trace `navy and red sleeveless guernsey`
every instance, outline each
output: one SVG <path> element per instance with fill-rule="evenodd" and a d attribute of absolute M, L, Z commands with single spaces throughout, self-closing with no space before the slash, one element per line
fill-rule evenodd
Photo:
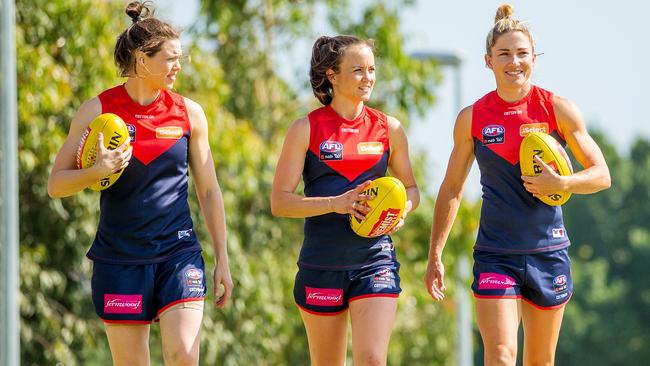
<path fill-rule="evenodd" d="M 162 262 L 179 253 L 201 250 L 194 232 L 188 204 L 188 149 L 191 127 L 183 97 L 170 91 L 161 91 L 156 99 L 149 105 L 143 106 L 130 99 L 124 84 L 105 91 L 99 95 L 103 113 L 109 112 L 119 115 L 126 123 L 130 134 L 133 153 L 129 164 L 116 183 L 101 193 L 100 204 L 100 218 L 96 236 L 87 256 L 94 261 L 118 264 L 145 264 Z"/>
<path fill-rule="evenodd" d="M 389 133 L 386 115 L 376 110 L 364 106 L 363 110 L 359 116 L 353 120 L 347 120 L 338 115 L 329 105 L 310 112 L 308 116 L 310 127 L 310 142 L 303 169 L 304 192 L 307 197 L 319 197 L 339 195 L 353 188 L 367 180 L 372 180 L 386 175 L 389 156 Z M 306 218 L 304 229 L 305 236 L 298 263 L 300 268 L 328 270 L 347 270 L 363 268 L 373 265 L 392 263 L 396 259 L 391 239 L 387 234 L 373 238 L 366 238 L 356 235 L 350 227 L 348 214 L 329 213 L 323 215 Z"/>
<path fill-rule="evenodd" d="M 496 91 L 492 91 L 474 103 L 472 111 L 472 134 L 476 159 L 480 169 L 483 199 L 480 223 L 475 249 L 484 251 L 523 254 L 562 249 L 568 247 L 570 243 L 564 226 L 561 207 L 547 205 L 535 198 L 524 188 L 519 165 L 519 150 L 520 144 L 525 135 L 534 131 L 545 132 L 556 138 L 563 146 L 567 145 L 558 129 L 552 103 L 553 93 L 533 85 L 528 95 L 519 101 L 513 103 L 509 103 L 500 98 Z"/>

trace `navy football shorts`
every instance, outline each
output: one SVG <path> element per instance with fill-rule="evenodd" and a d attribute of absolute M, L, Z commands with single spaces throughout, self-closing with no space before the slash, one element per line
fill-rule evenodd
<path fill-rule="evenodd" d="M 181 254 L 161 263 L 134 265 L 111 264 L 98 262 L 94 262 L 92 280 L 92 297 L 96 312 L 105 323 L 130 324 L 147 324 L 157 320 L 158 316 L 170 307 L 184 302 L 195 301 L 203 301 L 206 291 L 206 282 L 204 274 L 205 265 L 200 250 Z"/>
<path fill-rule="evenodd" d="M 335 271 L 314 270 L 301 268 L 296 275 L 294 289 L 294 298 L 297 305 L 303 310 L 310 313 L 320 315 L 334 315 L 339 314 L 346 310 L 350 302 L 369 297 L 398 297 L 400 292 L 399 262 L 395 262 L 391 264 L 385 264 L 357 270 Z"/>
<path fill-rule="evenodd" d="M 516 255 L 474 250 L 474 279 L 472 287 L 476 298 L 522 298 L 536 307 L 543 309 L 550 309 L 560 307 L 569 300 L 573 292 L 573 285 L 567 247 L 560 250 L 530 254 Z"/>

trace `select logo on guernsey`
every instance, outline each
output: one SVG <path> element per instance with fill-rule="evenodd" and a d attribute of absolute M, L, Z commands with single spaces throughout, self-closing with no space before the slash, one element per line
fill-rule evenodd
<path fill-rule="evenodd" d="M 165 139 L 178 139 L 182 137 L 183 133 L 183 131 L 181 127 L 177 126 L 168 126 L 166 127 L 160 127 L 156 128 L 156 138 Z"/>
<path fill-rule="evenodd" d="M 121 294 L 104 294 L 104 313 L 125 314 L 142 314 L 142 295 L 140 294 L 131 295 Z"/>
<path fill-rule="evenodd" d="M 305 288 L 306 296 L 306 303 L 310 305 L 321 306 L 339 306 L 343 304 L 343 289 L 318 288 L 314 288 L 306 286 Z"/>
<path fill-rule="evenodd" d="M 549 134 L 548 133 L 548 124 L 546 123 L 532 123 L 530 124 L 524 124 L 520 126 L 520 136 L 524 137 L 533 132 L 541 132 Z"/>
<path fill-rule="evenodd" d="M 380 155 L 384 153 L 384 147 L 382 143 L 380 142 L 362 142 L 357 144 L 357 150 L 358 154 L 367 155 Z"/>
<path fill-rule="evenodd" d="M 479 290 L 506 289 L 514 287 L 516 284 L 515 280 L 511 277 L 503 274 L 486 272 L 479 275 L 479 282 L 478 286 Z"/>

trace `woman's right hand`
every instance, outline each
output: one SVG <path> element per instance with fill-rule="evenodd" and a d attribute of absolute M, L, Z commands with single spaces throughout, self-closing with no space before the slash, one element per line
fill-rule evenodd
<path fill-rule="evenodd" d="M 110 150 L 104 147 L 103 138 L 103 133 L 98 133 L 96 152 L 97 150 L 96 162 L 91 168 L 95 170 L 101 177 L 105 177 L 127 167 L 132 154 L 132 148 L 129 139 L 126 139 L 120 146 L 113 150 Z"/>
<path fill-rule="evenodd" d="M 429 260 L 425 276 L 425 282 L 427 290 L 431 296 L 435 301 L 440 301 L 444 299 L 444 292 L 446 288 L 444 284 L 444 266 L 440 258 L 440 257 L 429 259 Z"/>
<path fill-rule="evenodd" d="M 348 191 L 341 195 L 333 197 L 331 199 L 332 210 L 337 213 L 344 214 L 352 214 L 360 220 L 364 219 L 366 214 L 370 211 L 370 207 L 365 204 L 361 204 L 360 201 L 366 201 L 375 198 L 372 195 L 362 194 L 365 189 L 371 185 L 372 181 L 368 180 L 360 184 L 356 187 Z"/>

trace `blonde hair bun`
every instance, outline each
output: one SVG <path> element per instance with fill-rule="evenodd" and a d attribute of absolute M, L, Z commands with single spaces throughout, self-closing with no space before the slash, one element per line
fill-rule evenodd
<path fill-rule="evenodd" d="M 507 19 L 511 17 L 514 13 L 514 8 L 509 4 L 506 3 L 501 5 L 498 7 L 495 18 L 495 23 L 496 23 L 503 19 Z"/>

